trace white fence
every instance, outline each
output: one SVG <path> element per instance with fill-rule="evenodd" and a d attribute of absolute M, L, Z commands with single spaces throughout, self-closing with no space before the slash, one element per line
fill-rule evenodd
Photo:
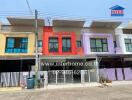
<path fill-rule="evenodd" d="M 21 86 L 19 85 L 23 82 L 26 83 L 26 79 L 29 75 L 29 73 L 27 72 L 2 72 L 4 73 L 0 73 L 0 86 L 3 87 L 12 87 Z M 25 76 L 24 77 L 24 75 L 25 75 Z"/>

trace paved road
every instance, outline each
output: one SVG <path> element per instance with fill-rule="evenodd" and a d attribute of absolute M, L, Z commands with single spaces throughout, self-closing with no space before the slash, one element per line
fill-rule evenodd
<path fill-rule="evenodd" d="M 0 100 L 132 100 L 132 85 L 121 85 L 119 86 L 115 86 L 103 88 L 97 87 L 81 88 L 62 89 L 45 90 L 37 90 L 37 91 L 35 90 L 19 92 L 11 92 L 13 93 L 6 92 L 8 93 L 4 92 L 1 92 L 0 95 Z"/>

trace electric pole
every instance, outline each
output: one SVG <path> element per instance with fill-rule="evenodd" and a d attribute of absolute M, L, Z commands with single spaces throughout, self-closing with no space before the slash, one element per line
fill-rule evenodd
<path fill-rule="evenodd" d="M 36 73 L 35 78 L 35 85 L 37 89 L 38 83 L 38 74 L 39 60 L 38 47 L 38 12 L 35 8 L 35 75 Z"/>

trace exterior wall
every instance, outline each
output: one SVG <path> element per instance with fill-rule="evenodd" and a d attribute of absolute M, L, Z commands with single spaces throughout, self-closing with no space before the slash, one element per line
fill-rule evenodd
<path fill-rule="evenodd" d="M 0 55 L 4 55 L 5 49 L 6 37 L 2 34 L 0 34 L 0 42 L 1 40 L 0 47 Z"/>
<path fill-rule="evenodd" d="M 81 31 L 84 33 L 92 33 L 96 34 L 101 33 L 106 34 L 110 33 L 112 35 L 114 42 L 116 40 L 115 33 L 115 29 L 107 28 L 88 28 L 90 27 L 86 28 L 88 27 L 85 28 Z"/>
<path fill-rule="evenodd" d="M 81 48 L 77 48 L 76 43 L 76 37 L 77 37 L 75 32 L 69 32 L 71 31 L 67 32 L 68 31 L 64 32 L 66 31 L 57 32 L 53 32 L 55 31 L 52 29 L 52 27 L 47 28 L 49 27 L 44 27 L 43 40 L 43 54 L 46 55 L 77 55 L 75 54 L 82 55 L 83 53 L 83 49 Z M 58 37 L 58 52 L 54 53 L 53 52 L 49 52 L 48 47 L 49 43 L 48 45 L 49 39 L 49 37 Z M 62 37 L 70 37 L 71 39 L 71 52 L 62 52 Z"/>
<path fill-rule="evenodd" d="M 132 54 L 132 52 L 128 52 L 126 51 L 125 40 L 123 39 L 127 38 L 132 39 L 132 35 L 128 34 L 122 34 L 120 35 L 116 35 L 117 44 L 116 53 L 119 54 Z"/>
<path fill-rule="evenodd" d="M 34 28 L 35 30 L 34 26 L 16 26 L 6 25 L 2 25 L 1 28 L 1 32 L 33 32 L 34 33 L 35 32 Z M 38 39 L 41 40 L 42 40 L 43 28 L 44 27 L 39 27 L 38 30 L 39 35 L 38 33 Z"/>
<path fill-rule="evenodd" d="M 3 32 L 1 33 L 0 34 L 0 38 L 1 42 L 0 49 L 0 54 L 1 56 L 5 56 L 12 55 L 12 56 L 17 55 L 17 56 L 24 55 L 34 55 L 35 47 L 35 34 L 30 32 L 31 33 L 25 32 L 21 33 L 23 32 L 5 32 L 7 33 Z M 6 41 L 6 37 L 27 37 L 28 39 L 28 52 L 26 53 L 5 53 Z"/>
<path fill-rule="evenodd" d="M 118 28 L 117 30 L 116 28 L 116 42 L 117 46 L 116 51 L 117 54 L 132 54 L 132 52 L 128 52 L 126 51 L 125 40 L 123 39 L 128 38 L 132 39 L 132 34 L 125 34 L 123 33 L 123 29 L 122 28 Z"/>
<path fill-rule="evenodd" d="M 80 35 L 81 31 L 82 28 L 78 27 L 53 27 L 53 31 L 56 32 L 75 32 L 76 35 Z"/>
<path fill-rule="evenodd" d="M 108 34 L 98 33 L 99 34 L 91 33 L 83 33 L 83 42 L 84 52 L 86 55 L 91 54 L 114 54 L 115 52 L 114 47 L 113 38 L 112 34 Z M 91 52 L 90 47 L 90 38 L 107 38 L 108 48 L 108 52 Z"/>

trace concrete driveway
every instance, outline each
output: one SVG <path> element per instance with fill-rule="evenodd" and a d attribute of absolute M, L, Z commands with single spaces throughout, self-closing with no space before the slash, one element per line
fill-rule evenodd
<path fill-rule="evenodd" d="M 121 85 L 117 86 L 114 86 L 102 88 L 98 87 L 93 87 L 81 88 L 77 88 L 61 89 L 57 89 L 41 90 L 32 90 L 28 91 L 30 90 L 15 92 L 0 92 L 0 100 L 132 100 L 132 85 Z"/>

